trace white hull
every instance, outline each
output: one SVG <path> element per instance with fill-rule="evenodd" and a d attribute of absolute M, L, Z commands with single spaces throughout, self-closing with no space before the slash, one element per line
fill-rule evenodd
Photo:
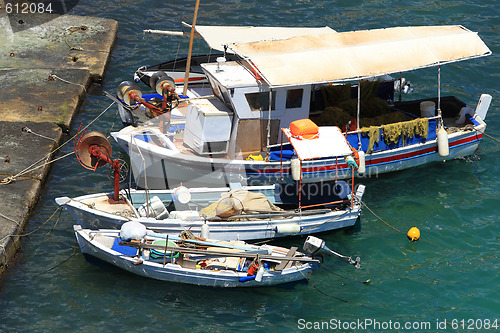
<path fill-rule="evenodd" d="M 158 189 L 171 188 L 182 184 L 188 186 L 224 186 L 236 182 L 252 186 L 264 185 L 278 183 L 283 176 L 283 182 L 291 182 L 290 161 L 275 162 L 240 160 L 231 160 L 220 158 L 213 158 L 184 154 L 175 149 L 171 141 L 168 149 L 145 143 L 138 140 L 133 140 L 141 153 L 134 150 L 130 153 L 132 168 L 137 186 L 143 188 Z M 426 142 L 366 154 L 366 171 L 363 175 L 355 172 L 355 176 L 362 178 L 376 177 L 380 174 L 398 171 L 444 160 L 439 156 L 437 138 Z M 347 165 L 343 157 L 329 159 L 304 161 L 302 165 L 303 175 L 303 182 L 314 182 L 329 181 L 337 179 L 347 179 L 351 177 L 351 170 Z M 460 131 L 449 135 L 449 155 L 446 160 L 454 159 L 471 155 L 476 152 L 486 126 L 482 120 L 480 125 L 475 127 L 472 131 Z M 130 151 L 130 134 L 122 135 L 118 132 L 113 135 L 116 141 L 126 150 Z"/>
<path fill-rule="evenodd" d="M 356 222 L 361 212 L 361 204 L 355 200 L 354 206 L 339 210 L 322 209 L 317 211 L 305 211 L 301 214 L 292 212 L 279 218 L 267 214 L 268 218 L 257 218 L 237 221 L 225 220 L 207 220 L 203 217 L 193 218 L 183 220 L 178 218 L 168 218 L 158 220 L 154 218 L 140 217 L 128 213 L 129 217 L 122 217 L 124 210 L 117 205 L 111 205 L 104 203 L 110 195 L 102 193 L 89 195 L 71 199 L 67 197 L 56 198 L 56 202 L 65 207 L 79 225 L 85 228 L 94 229 L 119 229 L 123 223 L 131 220 L 140 222 L 148 228 L 159 232 L 177 235 L 185 230 L 189 230 L 196 236 L 201 236 L 202 224 L 207 223 L 210 233 L 210 238 L 218 240 L 251 240 L 276 238 L 294 235 L 305 235 L 323 232 L 353 226 Z M 101 208 L 101 203 L 107 204 L 110 208 Z M 149 195 L 154 196 L 156 191 L 151 191 Z M 361 201 L 362 193 L 357 196 Z"/>

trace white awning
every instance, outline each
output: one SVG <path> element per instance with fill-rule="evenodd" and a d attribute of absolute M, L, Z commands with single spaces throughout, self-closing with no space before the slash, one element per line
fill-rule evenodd
<path fill-rule="evenodd" d="M 352 155 L 352 151 L 345 138 L 338 127 L 334 126 L 321 126 L 319 129 L 319 135 L 309 139 L 304 139 L 295 137 L 291 134 L 290 129 L 286 128 L 282 129 L 287 138 L 294 148 L 295 152 L 300 160 L 307 160 L 331 157 Z"/>
<path fill-rule="evenodd" d="M 335 30 L 328 27 L 310 28 L 278 27 L 265 27 L 243 26 L 204 26 L 196 25 L 195 29 L 207 43 L 212 48 L 220 51 L 224 51 L 224 46 L 231 44 L 248 42 L 263 41 L 282 39 L 298 36 L 307 35 L 317 35 L 327 33 L 335 33 Z"/>
<path fill-rule="evenodd" d="M 229 44 L 230 49 L 241 56 L 249 59 L 271 86 L 279 86 L 344 81 L 400 72 L 489 55 L 491 52 L 477 34 L 461 26 L 422 26 L 418 27 L 399 27 L 371 30 L 298 36 L 280 40 Z"/>

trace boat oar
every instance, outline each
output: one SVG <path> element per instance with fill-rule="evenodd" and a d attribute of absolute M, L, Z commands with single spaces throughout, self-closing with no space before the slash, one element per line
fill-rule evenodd
<path fill-rule="evenodd" d="M 258 248 L 254 248 L 229 244 L 220 243 L 214 242 L 204 241 L 192 239 L 183 239 L 179 237 L 175 236 L 167 236 L 169 235 L 164 234 L 156 233 L 152 231 L 148 231 L 147 234 L 148 236 L 152 236 L 160 238 L 164 238 L 168 237 L 171 239 L 169 240 L 183 241 L 189 243 L 203 245 L 208 246 L 228 248 L 232 249 L 236 249 L 244 251 L 257 251 L 255 250 L 263 251 L 264 255 L 268 252 L 265 250 L 259 250 Z"/>
<path fill-rule="evenodd" d="M 305 252 L 311 255 L 318 254 L 322 254 L 326 255 L 335 256 L 353 265 L 357 268 L 361 268 L 360 261 L 360 257 L 356 257 L 356 260 L 354 260 L 349 256 L 342 255 L 330 249 L 325 245 L 325 241 L 316 237 L 312 236 L 308 236 L 304 244 L 304 248 Z"/>
<path fill-rule="evenodd" d="M 311 210 L 298 212 L 292 211 L 275 211 L 271 212 L 259 213 L 241 214 L 230 216 L 226 218 L 222 218 L 217 216 L 207 216 L 206 219 L 208 221 L 224 221 L 228 219 L 239 219 L 262 218 L 278 217 L 299 216 L 304 216 L 329 213 L 333 210 L 329 209 L 317 209 Z"/>
<path fill-rule="evenodd" d="M 161 245 L 145 244 L 133 242 L 122 241 L 118 244 L 122 245 L 129 246 L 141 249 L 155 249 L 164 251 L 168 251 L 191 254 L 199 254 L 211 256 L 224 257 L 231 257 L 258 258 L 263 260 L 290 261 L 311 262 L 315 262 L 319 263 L 320 260 L 307 257 L 298 257 L 278 256 L 262 254 L 259 253 L 241 252 L 232 253 L 228 252 L 220 252 L 198 249 L 179 247 L 174 247 Z"/>

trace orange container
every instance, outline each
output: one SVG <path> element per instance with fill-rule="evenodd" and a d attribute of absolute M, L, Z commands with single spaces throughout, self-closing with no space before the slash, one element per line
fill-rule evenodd
<path fill-rule="evenodd" d="M 305 139 L 309 139 L 317 135 L 319 131 L 319 128 L 312 120 L 308 119 L 301 119 L 295 121 L 290 124 L 290 130 L 292 135 L 296 136 L 300 136 Z"/>
<path fill-rule="evenodd" d="M 250 266 L 247 271 L 247 276 L 257 275 L 256 274 L 256 273 L 259 267 L 259 263 L 255 261 L 250 265 Z"/>

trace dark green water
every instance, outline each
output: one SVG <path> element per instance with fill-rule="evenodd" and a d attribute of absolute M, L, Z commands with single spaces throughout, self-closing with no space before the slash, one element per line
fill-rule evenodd
<path fill-rule="evenodd" d="M 361 256 L 364 266 L 359 270 L 331 258 L 312 276 L 311 283 L 290 288 L 272 288 L 245 290 L 217 290 L 157 282 L 127 274 L 115 269 L 104 269 L 88 264 L 79 252 L 72 230 L 73 220 L 65 211 L 56 224 L 54 218 L 23 242 L 23 252 L 0 285 L 0 332 L 108 332 L 112 331 L 219 332 L 257 331 L 263 332 L 334 331 L 395 331 L 396 322 L 414 324 L 409 331 L 479 331 L 478 327 L 491 327 L 495 320 L 500 327 L 500 228 L 499 221 L 500 205 L 499 144 L 486 136 L 476 154 L 469 158 L 431 165 L 363 181 L 368 186 L 364 201 L 377 215 L 402 232 L 398 233 L 380 221 L 365 209 L 356 228 L 321 235 L 330 247 L 342 253 Z M 198 23 L 207 25 L 328 26 L 340 31 L 410 25 L 461 24 L 478 33 L 493 52 L 493 56 L 442 67 L 443 90 L 475 106 L 481 93 L 489 93 L 494 97 L 487 119 L 487 133 L 500 138 L 499 99 L 500 62 L 499 57 L 500 7 L 495 0 L 412 1 L 320 1 L 223 1 L 201 0 Z M 104 82 L 104 89 L 111 92 L 122 80 L 129 79 L 138 66 L 157 63 L 186 52 L 188 41 L 177 37 L 143 36 L 142 28 L 179 30 L 181 21 L 191 22 L 194 1 L 125 1 L 81 0 L 73 14 L 112 18 L 119 22 L 118 40 Z M 72 157 L 54 164 L 43 195 L 27 227 L 27 232 L 40 227 L 56 209 L 54 198 L 63 195 L 74 196 L 111 189 L 111 183 L 102 171 L 92 173 L 80 167 Z M 77 117 L 72 135 L 80 123 L 90 123 L 109 103 L 106 97 L 90 94 L 82 111 Z M 436 90 L 435 69 L 410 72 L 405 77 L 414 83 L 416 96 Z M 113 109 L 91 128 L 107 133 L 116 118 Z M 410 243 L 404 234 L 411 226 L 417 226 L 422 234 L 420 242 Z M 292 239 L 279 242 L 287 246 L 301 244 L 304 239 Z M 361 323 L 375 322 L 379 325 L 357 326 L 358 319 Z M 195 50 L 205 51 L 204 46 L 195 42 Z M 324 323 L 318 331 L 306 329 Z M 353 329 L 339 329 L 348 324 Z"/>

